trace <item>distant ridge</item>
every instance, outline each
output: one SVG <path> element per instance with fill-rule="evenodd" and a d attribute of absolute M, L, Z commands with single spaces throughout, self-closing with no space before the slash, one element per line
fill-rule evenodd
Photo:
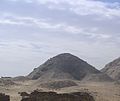
<path fill-rule="evenodd" d="M 118 58 L 113 61 L 109 63 L 101 70 L 102 72 L 107 74 L 108 75 L 112 78 L 116 80 L 120 80 L 120 57 Z"/>
<path fill-rule="evenodd" d="M 84 61 L 76 56 L 73 55 L 69 53 L 62 53 L 64 54 L 60 54 L 52 58 L 51 58 L 37 68 L 36 68 L 26 77 L 33 80 L 39 79 L 40 80 L 45 80 L 45 81 L 53 79 L 63 79 L 78 80 L 82 80 L 86 79 L 87 80 L 91 80 L 92 78 L 93 76 L 88 76 L 90 75 L 94 75 L 92 74 L 96 75 L 97 79 L 98 82 L 99 80 L 99 76 L 100 78 L 100 79 L 104 79 L 106 81 L 111 81 L 111 78 L 106 75 L 105 75 L 98 70 L 94 67 L 89 64 L 85 61 Z M 94 76 L 93 80 L 96 78 Z M 91 78 L 87 78 L 87 77 L 91 77 Z"/>

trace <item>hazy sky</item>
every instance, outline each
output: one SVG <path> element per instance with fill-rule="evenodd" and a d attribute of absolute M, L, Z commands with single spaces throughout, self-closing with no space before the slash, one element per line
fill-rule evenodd
<path fill-rule="evenodd" d="M 103 68 L 105 64 L 116 58 L 120 56 L 120 0 L 0 0 L 0 76 L 8 76 L 25 75 L 32 71 L 32 69 L 38 66 L 49 58 L 61 53 L 69 52 L 85 60 L 94 66 L 99 69 Z"/>

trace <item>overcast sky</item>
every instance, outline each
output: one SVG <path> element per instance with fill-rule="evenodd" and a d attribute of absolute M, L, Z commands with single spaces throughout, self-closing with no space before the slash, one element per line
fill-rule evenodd
<path fill-rule="evenodd" d="M 32 71 L 32 69 L 38 66 L 49 58 L 61 53 L 65 53 L 68 52 L 73 54 L 83 59 L 94 66 L 98 69 L 103 68 L 105 64 L 116 58 L 120 56 L 120 0 L 63 0 L 0 0 L 0 76 L 10 76 L 25 75 Z"/>

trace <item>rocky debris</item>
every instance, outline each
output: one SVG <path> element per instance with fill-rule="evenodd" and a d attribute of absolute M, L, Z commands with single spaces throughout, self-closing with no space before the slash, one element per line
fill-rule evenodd
<path fill-rule="evenodd" d="M 1 78 L 0 79 L 0 86 L 5 86 L 14 85 L 15 84 L 11 79 Z"/>
<path fill-rule="evenodd" d="M 120 58 L 118 58 L 113 61 L 107 64 L 101 71 L 104 73 L 105 73 L 115 80 L 120 80 Z"/>
<path fill-rule="evenodd" d="M 95 82 L 111 82 L 115 81 L 106 74 L 100 73 L 97 74 L 91 74 L 86 76 L 82 81 L 86 81 Z"/>
<path fill-rule="evenodd" d="M 54 89 L 58 89 L 66 87 L 77 86 L 78 86 L 74 81 L 66 80 L 62 80 L 60 81 L 54 81 L 45 83 L 41 83 L 40 86 L 44 88 Z"/>
<path fill-rule="evenodd" d="M 83 80 L 87 75 L 94 74 L 103 74 L 98 70 L 96 69 L 85 61 L 84 61 L 77 57 L 69 53 L 65 53 L 58 55 L 52 58 L 51 58 L 43 64 L 39 66 L 40 67 L 34 69 L 33 72 L 30 73 L 27 77 L 33 80 L 39 79 L 40 80 L 48 81 L 52 79 L 61 79 L 78 80 Z"/>
<path fill-rule="evenodd" d="M 10 96 L 6 95 L 2 93 L 0 93 L 0 101 L 10 101 Z"/>
<path fill-rule="evenodd" d="M 30 93 L 28 98 L 24 98 L 20 101 L 95 101 L 93 97 L 89 94 L 85 92 L 80 92 L 70 93 L 58 94 L 54 92 L 41 92 L 36 91 L 32 92 L 31 95 Z"/>
<path fill-rule="evenodd" d="M 18 95 L 19 93 L 21 97 L 22 95 L 22 99 L 24 99 L 29 98 L 29 94 L 25 92 L 18 92 Z"/>

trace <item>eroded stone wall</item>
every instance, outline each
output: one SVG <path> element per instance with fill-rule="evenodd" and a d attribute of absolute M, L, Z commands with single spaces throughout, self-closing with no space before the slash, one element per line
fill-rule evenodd
<path fill-rule="evenodd" d="M 29 95 L 28 96 L 24 96 L 22 100 L 20 101 L 94 101 L 94 99 L 90 94 L 83 92 L 69 93 L 70 94 L 66 93 L 62 94 L 58 94 L 54 92 L 41 92 L 35 91 L 33 92 Z"/>

